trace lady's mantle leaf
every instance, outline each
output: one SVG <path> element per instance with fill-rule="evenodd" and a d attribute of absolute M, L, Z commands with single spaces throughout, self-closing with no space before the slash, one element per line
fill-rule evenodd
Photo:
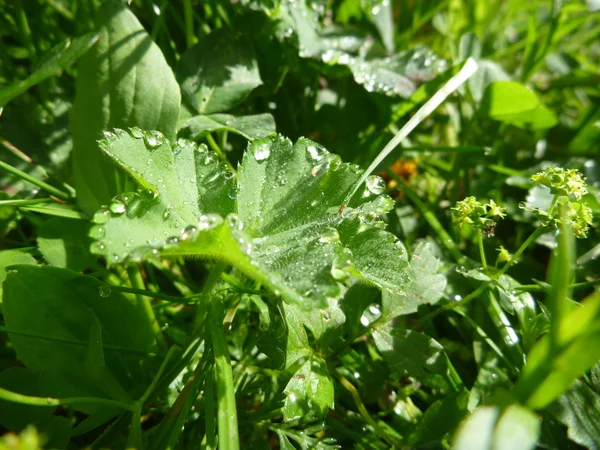
<path fill-rule="evenodd" d="M 282 136 L 274 136 L 253 142 L 244 156 L 236 184 L 235 175 L 211 153 L 181 138 L 174 147 L 160 134 L 133 129 L 128 133 L 122 130 L 109 133 L 101 145 L 105 152 L 127 171 L 144 188 L 141 192 L 122 195 L 97 213 L 91 235 L 95 240 L 92 250 L 107 257 L 110 262 L 144 258 L 160 253 L 165 256 L 197 256 L 212 257 L 226 261 L 290 301 L 326 307 L 327 299 L 341 298 L 346 284 L 357 278 L 400 295 L 408 281 L 406 251 L 393 235 L 382 230 L 384 223 L 380 217 L 392 207 L 392 201 L 382 194 L 383 180 L 370 179 L 365 189 L 340 214 L 339 209 L 349 189 L 360 178 L 360 171 L 307 139 L 301 139 L 294 145 Z"/>
<path fill-rule="evenodd" d="M 271 114 L 266 113 L 264 114 L 250 115 L 237 117 L 229 114 L 198 115 L 186 120 L 178 136 L 195 140 L 211 132 L 224 130 L 238 134 L 249 140 L 262 138 L 275 133 L 276 129 L 275 120 Z"/>

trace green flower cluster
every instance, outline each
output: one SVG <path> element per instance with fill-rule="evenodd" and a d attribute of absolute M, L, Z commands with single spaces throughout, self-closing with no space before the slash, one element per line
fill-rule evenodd
<path fill-rule="evenodd" d="M 548 225 L 556 226 L 561 222 L 560 211 L 561 206 L 565 211 L 566 220 L 569 222 L 574 234 L 578 238 L 583 238 L 587 237 L 588 230 L 593 218 L 592 211 L 587 205 L 583 197 L 588 193 L 586 185 L 585 179 L 580 172 L 575 169 L 549 168 L 534 175 L 530 179 L 535 183 L 540 184 L 549 188 L 551 193 L 555 196 L 552 205 L 547 212 L 536 208 L 530 210 L 536 214 L 538 218 Z"/>
<path fill-rule="evenodd" d="M 550 192 L 557 196 L 563 196 L 572 198 L 578 201 L 588 192 L 586 186 L 585 179 L 579 171 L 575 169 L 552 168 L 551 167 L 530 177 L 532 181 L 550 188 Z"/>
<path fill-rule="evenodd" d="M 479 202 L 474 196 L 470 196 L 461 201 L 457 202 L 456 206 L 451 209 L 454 211 L 454 224 L 461 228 L 464 224 L 468 224 L 474 228 L 484 231 L 489 236 L 493 236 L 497 220 L 505 217 L 505 208 L 498 205 L 492 200 L 487 203 Z"/>

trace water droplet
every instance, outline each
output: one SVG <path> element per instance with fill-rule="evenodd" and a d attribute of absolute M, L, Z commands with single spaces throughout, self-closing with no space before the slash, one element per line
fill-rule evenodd
<path fill-rule="evenodd" d="M 173 237 L 169 237 L 166 241 L 166 244 L 169 245 L 177 244 L 179 242 L 179 238 L 175 236 L 171 236 Z"/>
<path fill-rule="evenodd" d="M 163 219 L 166 220 L 172 215 L 172 211 L 169 209 L 167 209 L 163 214 Z"/>
<path fill-rule="evenodd" d="M 370 175 L 366 180 L 366 185 L 368 190 L 373 194 L 377 195 L 382 194 L 385 190 L 386 185 L 384 179 L 376 175 Z"/>
<path fill-rule="evenodd" d="M 268 143 L 260 143 L 262 144 L 257 144 L 252 147 L 252 151 L 254 156 L 257 161 L 261 161 L 267 159 L 270 155 L 270 144 Z"/>
<path fill-rule="evenodd" d="M 131 127 L 129 130 L 132 137 L 139 139 L 140 139 L 144 137 L 144 132 L 138 127 Z"/>
<path fill-rule="evenodd" d="M 231 229 L 236 230 L 234 229 L 241 230 L 243 229 L 243 223 L 239 218 L 237 214 L 232 213 L 227 216 L 227 222 Z"/>
<path fill-rule="evenodd" d="M 214 228 L 222 223 L 222 217 L 217 214 L 209 214 L 205 215 L 200 216 L 197 228 L 200 231 L 208 230 Z"/>
<path fill-rule="evenodd" d="M 184 229 L 184 234 L 191 235 L 197 232 L 199 230 L 194 226 L 190 225 Z"/>
<path fill-rule="evenodd" d="M 326 151 L 324 148 L 316 144 L 312 143 L 311 144 L 307 146 L 307 151 L 311 157 L 314 161 L 321 161 Z"/>
<path fill-rule="evenodd" d="M 89 233 L 89 237 L 93 238 L 94 239 L 99 239 L 104 237 L 105 235 L 105 228 L 99 225 L 92 227 Z"/>
<path fill-rule="evenodd" d="M 348 276 L 347 272 L 341 269 L 334 266 L 332 266 L 331 271 L 332 276 L 335 280 L 340 281 L 341 281 L 345 280 Z"/>
<path fill-rule="evenodd" d="M 100 210 L 95 213 L 93 218 L 93 222 L 99 224 L 103 224 L 107 222 L 110 218 L 110 212 L 106 207 L 102 207 Z"/>
<path fill-rule="evenodd" d="M 148 131 L 144 132 L 144 140 L 147 145 L 151 148 L 153 149 L 163 144 L 164 140 L 164 136 L 161 132 L 154 130 L 150 131 Z"/>
<path fill-rule="evenodd" d="M 126 209 L 125 205 L 119 201 L 115 201 L 109 205 L 109 209 L 113 214 L 118 215 L 125 213 Z"/>
<path fill-rule="evenodd" d="M 232 188 L 228 193 L 228 197 L 233 200 L 234 199 L 238 196 L 237 195 L 238 189 L 236 188 Z"/>
<path fill-rule="evenodd" d="M 324 243 L 339 243 L 340 241 L 340 237 L 338 232 L 336 228 L 331 227 L 324 230 L 319 238 L 319 242 Z"/>
<path fill-rule="evenodd" d="M 223 177 L 227 180 L 232 179 L 235 175 L 235 173 L 231 170 L 227 170 L 223 172 Z"/>
<path fill-rule="evenodd" d="M 207 152 L 202 162 L 204 164 L 202 165 L 207 165 L 215 163 L 217 159 L 213 152 Z"/>
<path fill-rule="evenodd" d="M 288 180 L 283 174 L 279 174 L 276 179 L 276 181 L 279 185 L 283 186 L 283 185 L 287 184 Z"/>
<path fill-rule="evenodd" d="M 518 207 L 521 209 L 526 209 L 527 207 L 527 206 L 526 202 L 521 201 L 520 203 L 519 201 Z"/>
<path fill-rule="evenodd" d="M 111 293 L 112 293 L 111 288 L 110 286 L 106 285 L 102 285 L 98 287 L 98 293 L 100 296 L 101 297 L 106 298 L 110 297 Z"/>
<path fill-rule="evenodd" d="M 140 195 L 142 199 L 147 201 L 155 199 L 158 195 L 158 193 L 153 191 L 150 189 L 145 189 L 140 192 Z"/>
<path fill-rule="evenodd" d="M 103 131 L 103 133 L 104 139 L 105 139 L 109 142 L 114 142 L 117 138 L 116 134 L 112 133 L 114 132 L 107 131 Z"/>
<path fill-rule="evenodd" d="M 97 241 L 92 243 L 90 246 L 90 253 L 100 255 L 104 254 L 105 246 L 102 242 Z"/>

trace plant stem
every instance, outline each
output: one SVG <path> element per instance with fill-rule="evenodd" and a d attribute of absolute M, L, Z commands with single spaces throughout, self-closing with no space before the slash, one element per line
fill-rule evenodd
<path fill-rule="evenodd" d="M 227 157 L 217 143 L 213 137 L 209 134 L 207 134 L 206 139 L 209 145 L 215 152 L 222 161 L 227 164 L 230 169 L 231 170 L 235 173 L 237 173 L 236 171 L 229 161 Z"/>
<path fill-rule="evenodd" d="M 60 199 L 65 201 L 69 201 L 70 199 L 69 195 L 62 191 L 42 181 L 37 179 L 22 171 L 0 160 L 0 167 L 6 171 L 18 177 L 39 187 L 54 196 Z"/>
<path fill-rule="evenodd" d="M 407 196 L 421 212 L 424 218 L 430 226 L 438 235 L 442 243 L 459 265 L 464 262 L 465 258 L 451 237 L 438 220 L 436 216 L 430 209 L 408 185 L 399 177 L 393 172 L 388 170 L 388 175 L 399 184 L 405 192 Z"/>
<path fill-rule="evenodd" d="M 546 227 L 540 226 L 534 230 L 534 231 L 525 241 L 519 248 L 512 256 L 508 262 L 495 274 L 491 278 L 495 280 L 499 279 L 516 261 L 522 253 L 526 250 L 529 245 L 533 242 L 546 231 Z"/>
<path fill-rule="evenodd" d="M 223 322 L 223 317 L 224 313 L 222 299 L 218 295 L 213 297 L 211 305 L 211 310 L 209 327 L 215 358 L 215 370 L 217 390 L 218 414 L 218 424 L 219 450 L 240 450 L 239 442 L 237 413 L 231 363 Z"/>
<path fill-rule="evenodd" d="M 186 44 L 188 48 L 193 46 L 197 41 L 194 30 L 193 17 L 193 10 L 191 0 L 183 0 L 184 13 L 185 27 L 185 32 Z"/>
<path fill-rule="evenodd" d="M 330 368 L 331 372 L 351 395 L 359 412 L 365 421 L 374 429 L 377 434 L 389 444 L 393 448 L 399 448 L 402 446 L 396 440 L 387 434 L 371 416 L 361 400 L 360 395 L 353 384 L 343 376 L 334 368 Z"/>
<path fill-rule="evenodd" d="M 479 231 L 478 232 L 478 244 L 482 265 L 484 269 L 487 269 L 487 264 L 483 243 L 483 233 Z"/>
<path fill-rule="evenodd" d="M 10 391 L 0 387 L 0 399 L 11 402 L 36 406 L 68 406 L 78 404 L 95 404 L 116 407 L 129 411 L 135 411 L 136 407 L 135 404 L 129 404 L 115 400 L 103 398 L 83 397 L 66 398 L 62 399 L 47 397 L 40 397 L 30 396 Z"/>
<path fill-rule="evenodd" d="M 206 450 L 215 450 L 217 447 L 217 442 L 215 430 L 215 408 L 214 401 L 215 379 L 215 371 L 213 370 L 207 374 L 204 390 L 205 394 L 205 430 Z"/>
<path fill-rule="evenodd" d="M 144 315 L 152 327 L 159 350 L 163 351 L 166 350 L 166 344 L 159 324 L 149 299 L 141 295 L 136 295 L 137 305 Z M 132 287 L 137 290 L 144 290 L 144 283 L 139 266 L 140 265 L 132 265 L 126 268 Z"/>

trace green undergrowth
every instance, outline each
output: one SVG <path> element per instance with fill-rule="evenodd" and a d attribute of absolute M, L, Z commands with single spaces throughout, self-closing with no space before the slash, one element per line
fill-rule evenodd
<path fill-rule="evenodd" d="M 6 2 L 0 5 L 0 364 L 0 449 L 77 448 L 202 449 L 557 449 L 600 448 L 600 307 L 597 223 L 599 205 L 598 6 L 593 0 L 564 2 L 351 0 L 131 1 Z"/>

